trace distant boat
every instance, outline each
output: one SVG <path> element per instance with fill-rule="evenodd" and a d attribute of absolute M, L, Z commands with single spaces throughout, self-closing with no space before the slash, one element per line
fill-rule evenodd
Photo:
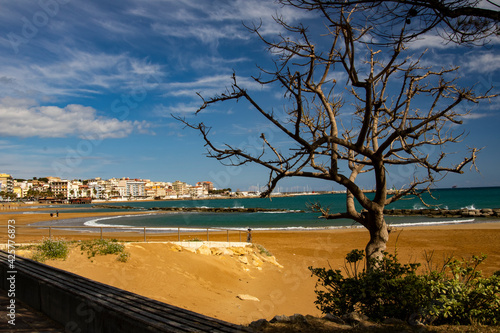
<path fill-rule="evenodd" d="M 453 185 L 455 186 L 452 186 L 452 188 L 457 188 L 457 185 Z"/>

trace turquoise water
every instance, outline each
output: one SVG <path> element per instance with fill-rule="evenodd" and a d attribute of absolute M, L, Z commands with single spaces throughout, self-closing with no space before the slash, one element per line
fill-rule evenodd
<path fill-rule="evenodd" d="M 353 220 L 327 220 L 318 218 L 319 214 L 308 210 L 307 204 L 318 202 L 324 207 L 328 207 L 331 212 L 343 211 L 345 206 L 345 194 L 322 194 L 320 195 L 305 195 L 286 197 L 278 197 L 270 199 L 257 198 L 208 200 L 191 200 L 117 203 L 109 204 L 119 206 L 123 205 L 135 207 L 139 209 L 149 209 L 155 207 L 235 207 L 252 208 L 256 207 L 265 208 L 286 209 L 286 212 L 233 213 L 180 213 L 158 214 L 153 213 L 145 216 L 127 216 L 124 210 L 124 216 L 109 218 L 102 218 L 86 222 L 87 225 L 110 226 L 157 227 L 201 227 L 228 228 L 241 229 L 245 228 L 260 229 L 280 229 L 337 227 L 353 225 Z M 500 208 L 500 186 L 490 188 L 481 188 L 439 189 L 432 192 L 434 199 L 427 195 L 425 197 L 427 203 L 448 209 L 473 208 Z M 471 219 L 453 218 L 408 217 L 386 217 L 387 222 L 392 225 L 427 224 L 475 222 Z M 426 208 L 418 198 L 406 198 L 391 205 L 386 208 L 415 209 Z M 95 211 L 105 211 L 103 208 Z"/>

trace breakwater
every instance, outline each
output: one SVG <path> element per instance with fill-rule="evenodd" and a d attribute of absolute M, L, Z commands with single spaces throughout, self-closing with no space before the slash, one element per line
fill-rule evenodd
<path fill-rule="evenodd" d="M 116 209 L 127 210 L 141 210 L 154 211 L 177 212 L 190 212 L 213 213 L 244 213 L 267 212 L 287 212 L 302 213 L 306 211 L 302 210 L 295 210 L 271 208 L 249 207 L 158 207 L 144 208 L 122 205 L 95 205 L 94 208 Z M 464 208 L 462 209 L 385 209 L 384 214 L 388 216 L 418 216 L 441 217 L 477 217 L 492 218 L 500 217 L 500 208 L 469 209 Z"/>
<path fill-rule="evenodd" d="M 191 212 L 214 213 L 243 213 L 266 212 L 305 212 L 303 211 L 291 211 L 287 209 L 260 208 L 256 207 L 251 207 L 247 208 L 243 207 L 152 207 L 144 210 L 153 211 L 181 212 Z M 94 208 L 118 209 L 131 210 L 136 210 L 139 208 L 130 206 L 100 205 L 95 205 Z"/>
<path fill-rule="evenodd" d="M 183 212 L 196 212 L 219 213 L 242 213 L 263 212 L 291 212 L 286 209 L 276 209 L 260 208 L 228 207 L 154 207 L 149 209 L 150 210 L 158 211 Z"/>
<path fill-rule="evenodd" d="M 384 209 L 384 215 L 393 216 L 418 216 L 441 217 L 476 217 L 493 218 L 500 217 L 500 208 L 492 209 L 487 208 L 483 209 L 419 209 Z"/>

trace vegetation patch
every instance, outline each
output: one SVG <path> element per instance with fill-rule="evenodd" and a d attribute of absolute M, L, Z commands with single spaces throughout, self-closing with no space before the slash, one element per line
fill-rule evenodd
<path fill-rule="evenodd" d="M 183 241 L 190 242 L 202 242 L 204 241 L 196 237 L 192 239 L 185 240 Z"/>
<path fill-rule="evenodd" d="M 43 239 L 42 244 L 35 246 L 35 252 L 31 258 L 39 262 L 44 262 L 51 259 L 66 259 L 69 252 L 68 242 L 61 239 Z"/>
<path fill-rule="evenodd" d="M 269 257 L 273 256 L 272 255 L 266 248 L 261 245 L 257 245 L 259 244 L 253 246 L 256 247 L 261 255 L 265 255 Z"/>
<path fill-rule="evenodd" d="M 96 239 L 98 240 L 83 241 L 80 246 L 81 251 L 87 253 L 89 259 L 98 255 L 118 254 L 117 260 L 122 262 L 126 262 L 131 255 L 125 251 L 125 246 L 121 243 L 120 243 L 115 239 L 110 240 L 106 239 Z"/>
<path fill-rule="evenodd" d="M 130 253 L 128 252 L 124 251 L 120 253 L 119 252 L 117 259 L 117 261 L 123 262 L 127 262 L 130 256 Z"/>
<path fill-rule="evenodd" d="M 354 250 L 346 256 L 345 275 L 339 270 L 309 267 L 312 274 L 318 278 L 316 292 L 317 296 L 316 305 L 323 313 L 341 316 L 356 312 L 366 315 L 372 320 L 381 321 L 388 318 L 394 318 L 414 323 L 429 324 L 471 325 L 475 324 L 488 325 L 500 325 L 500 276 L 494 274 L 489 277 L 484 277 L 477 267 L 486 259 L 486 255 L 474 256 L 468 260 L 460 260 L 449 257 L 440 268 L 431 268 L 428 257 L 427 271 L 420 274 L 416 272 L 421 263 L 401 264 L 396 255 L 385 253 L 383 259 L 375 260 L 368 266 L 373 268 L 366 271 L 366 263 L 362 266 L 364 251 Z"/>

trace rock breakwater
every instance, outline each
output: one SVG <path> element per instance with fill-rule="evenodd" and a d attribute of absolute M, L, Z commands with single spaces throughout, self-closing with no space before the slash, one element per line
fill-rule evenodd
<path fill-rule="evenodd" d="M 493 218 L 500 217 L 500 208 L 492 209 L 488 208 L 486 209 L 451 209 L 453 210 L 445 209 L 385 209 L 383 214 L 390 216 L 415 216 L 444 217 L 466 217 L 489 218 Z"/>
<path fill-rule="evenodd" d="M 222 213 L 233 213 L 254 212 L 287 212 L 290 210 L 282 209 L 277 209 L 255 208 L 231 207 L 153 207 L 148 210 L 155 210 L 177 212 L 199 212 Z"/>
<path fill-rule="evenodd" d="M 153 207 L 148 209 L 144 209 L 142 210 L 156 211 L 179 212 L 196 212 L 219 213 L 241 213 L 264 212 L 293 212 L 286 209 L 274 209 L 251 207 L 253 208 L 235 207 Z M 107 205 L 95 205 L 94 208 L 117 209 L 129 210 L 136 209 L 142 209 L 138 207 Z M 302 211 L 292 211 L 295 212 L 305 212 L 301 210 Z"/>

